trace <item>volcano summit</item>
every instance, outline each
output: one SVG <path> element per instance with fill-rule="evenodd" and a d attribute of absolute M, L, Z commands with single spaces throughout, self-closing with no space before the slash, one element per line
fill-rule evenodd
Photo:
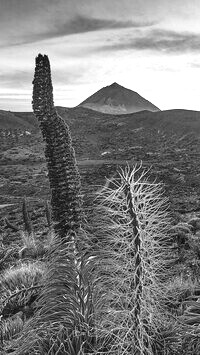
<path fill-rule="evenodd" d="M 156 111 L 160 111 L 160 109 L 144 98 L 137 93 L 118 84 L 118 83 L 114 82 L 114 83 L 108 86 L 104 87 L 92 95 L 80 104 L 79 106 L 88 108 L 105 113 L 116 114 L 124 114 L 137 112 L 146 110 L 154 112 Z"/>

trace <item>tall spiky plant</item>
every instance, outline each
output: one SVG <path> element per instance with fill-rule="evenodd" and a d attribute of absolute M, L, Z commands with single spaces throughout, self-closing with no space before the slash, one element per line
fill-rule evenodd
<path fill-rule="evenodd" d="M 154 354 L 155 346 L 154 340 L 166 321 L 162 307 L 165 293 L 164 282 L 166 278 L 165 270 L 169 253 L 166 241 L 169 220 L 166 208 L 166 201 L 162 194 L 162 187 L 157 183 L 150 183 L 146 177 L 147 172 L 142 171 L 138 168 L 127 168 L 119 173 L 118 179 L 112 180 L 110 184 L 98 193 L 99 204 L 99 227 L 102 232 L 97 235 L 102 249 L 97 272 L 97 281 L 95 291 L 96 296 L 95 309 L 100 333 L 107 341 L 106 345 L 106 354 L 119 354 L 146 355 Z"/>
<path fill-rule="evenodd" d="M 45 153 L 48 169 L 48 173 L 51 191 L 51 200 L 53 219 L 55 223 L 56 232 L 63 238 L 69 238 L 69 231 L 79 227 L 81 217 L 80 178 L 75 157 L 70 131 L 68 126 L 62 118 L 58 114 L 54 106 L 53 97 L 53 88 L 51 78 L 51 73 L 49 60 L 47 56 L 39 54 L 36 60 L 36 65 L 33 83 L 33 110 L 39 122 L 46 145 L 45 149 Z"/>
<path fill-rule="evenodd" d="M 39 54 L 36 60 L 33 94 L 33 106 L 34 112 L 39 121 L 43 136 L 46 144 L 45 153 L 52 196 L 51 200 L 52 208 L 52 217 L 56 232 L 50 246 L 47 261 L 47 268 L 44 285 L 38 304 L 38 310 L 29 324 L 25 327 L 22 335 L 17 344 L 16 354 L 63 354 L 85 355 L 94 342 L 94 337 L 91 333 L 93 326 L 92 292 L 87 275 L 90 260 L 85 256 L 84 233 L 81 228 L 81 211 L 80 180 L 69 128 L 61 117 L 57 113 L 53 101 L 53 93 L 49 61 L 47 56 Z"/>
<path fill-rule="evenodd" d="M 95 346 L 95 336 L 94 331 L 92 290 L 90 284 L 88 275 L 92 273 L 90 270 L 92 266 L 88 257 L 80 256 L 74 248 L 74 241 L 64 243 L 57 235 L 52 242 L 48 256 L 43 285 L 37 305 L 38 309 L 33 318 L 26 324 L 20 337 L 12 348 L 17 350 L 13 353 L 17 355 L 34 354 L 55 354 L 60 355 L 64 354 L 75 355 L 84 355 L 89 353 Z"/>

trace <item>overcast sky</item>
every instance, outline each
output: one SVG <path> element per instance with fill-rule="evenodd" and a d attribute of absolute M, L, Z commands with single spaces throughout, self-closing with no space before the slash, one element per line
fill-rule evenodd
<path fill-rule="evenodd" d="M 38 53 L 48 54 L 51 64 L 55 104 L 67 107 L 75 106 L 102 87 L 116 82 L 139 93 L 161 109 L 183 108 L 188 109 L 200 110 L 200 0 L 0 0 L 0 109 L 22 111 L 31 111 L 32 81 L 34 72 L 35 58 Z"/>

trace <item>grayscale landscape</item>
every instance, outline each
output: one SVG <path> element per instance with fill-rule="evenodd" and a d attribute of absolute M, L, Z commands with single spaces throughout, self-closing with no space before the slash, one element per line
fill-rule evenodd
<path fill-rule="evenodd" d="M 158 1 L 142 2 L 113 0 L 109 3 L 86 0 L 84 4 L 78 0 L 75 7 L 73 1 L 44 1 L 43 5 L 36 1 L 35 8 L 29 0 L 17 0 L 18 6 L 11 1 L 0 0 L 0 14 L 2 33 L 0 40 L 1 65 L 0 82 L 0 354 L 33 355 L 200 355 L 200 148 L 199 63 L 200 55 L 198 17 L 200 5 L 194 0 L 185 7 L 177 0 L 171 6 Z M 195 24 L 193 33 L 190 24 Z"/>

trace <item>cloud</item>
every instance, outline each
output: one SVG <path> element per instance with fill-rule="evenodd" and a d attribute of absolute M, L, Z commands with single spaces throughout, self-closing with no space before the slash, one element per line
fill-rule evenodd
<path fill-rule="evenodd" d="M 200 34 L 191 32 L 179 32 L 161 29 L 152 29 L 154 30 L 147 31 L 137 36 L 130 38 L 120 38 L 114 43 L 106 45 L 101 47 L 101 50 L 109 51 L 126 50 L 134 49 L 137 50 L 145 50 L 154 51 L 162 53 L 173 53 L 180 54 L 188 52 L 200 52 Z"/>
<path fill-rule="evenodd" d="M 143 20 L 137 21 L 130 21 L 132 20 L 125 21 L 121 21 L 113 19 L 107 19 L 97 18 L 81 15 L 76 15 L 71 19 L 64 21 L 57 21 L 45 27 L 44 26 L 41 28 L 41 32 L 35 32 L 34 29 L 30 33 L 28 30 L 25 34 L 25 31 L 20 38 L 12 36 L 12 37 L 7 39 L 6 43 L 2 43 L 1 47 L 25 44 L 37 42 L 48 39 L 70 35 L 91 32 L 108 29 L 136 28 L 141 28 L 153 26 L 156 22 L 144 21 Z"/>
<path fill-rule="evenodd" d="M 190 66 L 191 67 L 196 69 L 200 69 L 200 62 L 193 62 L 189 64 Z"/>
<path fill-rule="evenodd" d="M 27 87 L 27 83 L 30 83 L 30 86 L 32 81 L 32 76 L 30 72 L 29 71 L 25 71 L 17 70 L 16 71 L 10 72 L 6 72 L 6 71 L 0 74 L 0 78 L 1 86 L 5 88 L 25 88 Z"/>
<path fill-rule="evenodd" d="M 5 71 L 4 73 L 0 73 L 0 77 L 1 87 L 5 89 L 11 88 L 15 90 L 24 89 L 32 89 L 32 83 L 34 72 L 30 71 L 31 70 L 24 71 L 15 69 L 15 71 L 11 72 L 9 72 Z M 83 73 L 82 68 L 78 68 L 75 66 L 74 68 L 70 70 L 61 70 L 60 68 L 56 68 L 52 75 L 55 86 L 72 85 L 76 83 L 82 77 Z"/>
<path fill-rule="evenodd" d="M 152 23 L 148 22 L 140 21 L 120 21 L 112 19 L 105 19 L 83 16 L 84 15 L 80 15 L 75 17 L 70 21 L 59 26 L 53 31 L 52 31 L 51 35 L 60 36 L 64 36 L 68 34 L 83 33 L 85 32 L 96 31 L 104 29 L 115 29 L 131 27 L 141 27 L 152 26 Z"/>

